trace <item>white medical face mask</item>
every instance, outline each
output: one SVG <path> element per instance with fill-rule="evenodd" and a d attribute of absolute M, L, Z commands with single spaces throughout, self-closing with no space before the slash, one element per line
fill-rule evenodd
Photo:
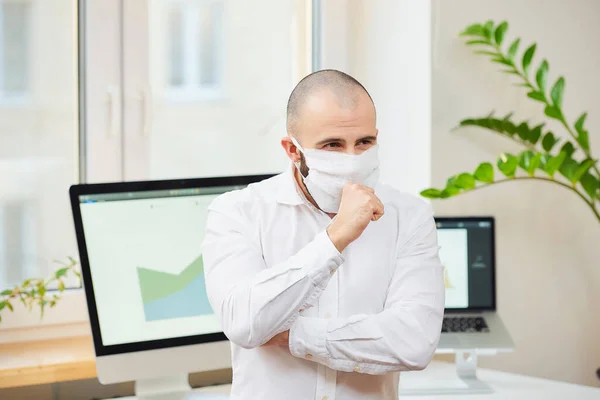
<path fill-rule="evenodd" d="M 379 173 L 378 144 L 372 147 L 359 155 L 353 155 L 339 152 L 313 149 L 303 149 L 293 137 L 292 141 L 304 156 L 309 172 L 303 179 L 307 189 L 321 210 L 327 213 L 337 213 L 340 205 L 343 187 L 347 182 L 355 183 L 373 188 L 378 181 Z M 300 162 L 295 162 L 296 168 L 300 171 Z"/>

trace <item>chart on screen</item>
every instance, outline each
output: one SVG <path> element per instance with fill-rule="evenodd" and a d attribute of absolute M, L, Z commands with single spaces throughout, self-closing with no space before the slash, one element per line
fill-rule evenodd
<path fill-rule="evenodd" d="M 137 267 L 140 291 L 142 299 L 146 321 L 163 320 L 173 318 L 189 317 L 210 314 L 212 311 L 206 294 L 204 277 L 202 256 L 200 255 L 179 274 L 173 274 L 141 267 Z"/>

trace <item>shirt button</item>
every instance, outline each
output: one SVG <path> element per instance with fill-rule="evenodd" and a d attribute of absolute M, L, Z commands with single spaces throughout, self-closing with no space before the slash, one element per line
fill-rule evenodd
<path fill-rule="evenodd" d="M 299 313 L 303 313 L 304 311 L 305 310 L 301 308 L 299 311 Z"/>
<path fill-rule="evenodd" d="M 305 358 L 309 360 L 311 360 L 313 356 L 311 356 L 313 355 L 309 353 L 307 354 L 306 354 Z"/>
<path fill-rule="evenodd" d="M 330 269 L 330 275 L 333 276 L 335 272 L 335 269 Z"/>
<path fill-rule="evenodd" d="M 360 370 L 360 368 L 357 364 L 354 368 L 354 372 L 359 372 Z"/>
<path fill-rule="evenodd" d="M 322 400 L 328 400 L 328 396 L 324 396 L 323 395 Z"/>

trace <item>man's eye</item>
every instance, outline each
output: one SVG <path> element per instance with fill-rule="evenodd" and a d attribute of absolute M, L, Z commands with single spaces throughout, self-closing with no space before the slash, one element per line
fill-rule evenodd
<path fill-rule="evenodd" d="M 373 140 L 371 139 L 363 139 L 365 140 L 361 140 L 357 143 L 360 145 L 368 145 L 373 143 Z"/>
<path fill-rule="evenodd" d="M 324 146 L 326 148 L 336 148 L 340 147 L 340 144 L 335 142 L 333 143 L 329 143 Z"/>

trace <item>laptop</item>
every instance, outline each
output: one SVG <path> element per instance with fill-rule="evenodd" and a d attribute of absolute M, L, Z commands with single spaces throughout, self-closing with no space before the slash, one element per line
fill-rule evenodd
<path fill-rule="evenodd" d="M 445 312 L 441 337 L 438 347 L 438 353 L 451 353 L 462 350 L 479 350 L 510 351 L 514 349 L 514 342 L 496 310 L 495 261 L 495 222 L 493 217 L 436 217 L 441 262 L 444 266 L 445 300 Z"/>

